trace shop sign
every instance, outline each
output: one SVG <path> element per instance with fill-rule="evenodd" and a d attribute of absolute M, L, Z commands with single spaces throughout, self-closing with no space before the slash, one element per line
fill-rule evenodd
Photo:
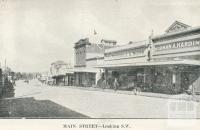
<path fill-rule="evenodd" d="M 185 41 L 177 42 L 170 43 L 162 45 L 156 45 L 155 47 L 156 51 L 158 51 L 172 49 L 184 48 L 196 46 L 200 46 L 200 39 L 196 39 L 196 40 Z"/>

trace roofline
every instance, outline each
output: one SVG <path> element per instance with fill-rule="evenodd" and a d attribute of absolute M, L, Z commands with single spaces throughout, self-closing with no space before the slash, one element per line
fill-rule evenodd
<path fill-rule="evenodd" d="M 131 49 L 134 48 L 138 48 L 143 46 L 147 46 L 147 40 L 142 40 L 144 41 L 133 42 L 132 44 L 128 44 L 117 46 L 116 46 L 112 48 L 105 49 L 105 53 L 110 53 L 120 51 L 127 50 L 131 48 Z M 126 48 L 127 47 L 129 48 Z"/>
<path fill-rule="evenodd" d="M 84 39 L 81 39 L 74 43 L 74 48 L 80 47 L 81 46 L 90 44 L 89 45 L 92 44 L 90 43 L 89 38 L 84 38 Z M 78 44 L 79 43 L 82 42 L 81 44 Z M 78 44 L 78 45 L 77 44 Z"/>
<path fill-rule="evenodd" d="M 116 40 L 112 40 L 102 39 L 101 42 L 102 44 L 103 41 L 111 43 L 117 43 L 117 41 Z"/>
<path fill-rule="evenodd" d="M 165 32 L 169 32 L 167 31 L 172 27 L 177 23 L 178 23 L 182 25 L 188 27 L 192 27 L 188 25 L 183 23 L 176 20 L 175 22 L 174 20 L 174 22 L 171 26 L 167 28 Z"/>
<path fill-rule="evenodd" d="M 96 60 L 99 59 L 104 59 L 104 56 L 101 56 L 99 57 L 87 58 L 86 61 Z"/>
<path fill-rule="evenodd" d="M 200 30 L 200 26 L 196 26 L 198 27 L 189 27 L 188 29 L 180 31 L 167 33 L 160 35 L 154 36 L 153 35 L 152 40 L 160 39 L 159 38 L 169 37 L 175 35 L 182 34 L 183 33 L 187 33 Z"/>

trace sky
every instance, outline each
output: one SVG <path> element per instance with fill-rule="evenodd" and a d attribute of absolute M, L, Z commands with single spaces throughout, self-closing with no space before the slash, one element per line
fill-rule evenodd
<path fill-rule="evenodd" d="M 200 0 L 0 0 L 0 60 L 1 66 L 4 66 L 6 58 L 7 65 L 13 70 L 17 72 L 41 72 L 48 71 L 51 63 L 58 60 L 62 60 L 66 62 L 74 62 L 73 50 L 74 51 L 73 45 L 80 39 L 88 37 L 92 43 L 102 39 L 116 40 L 118 45 L 126 44 L 130 41 L 137 41 L 146 40 L 153 30 L 154 35 L 163 34 L 166 29 L 176 20 L 192 26 L 200 26 Z M 94 36 L 94 29 L 98 33 Z"/>

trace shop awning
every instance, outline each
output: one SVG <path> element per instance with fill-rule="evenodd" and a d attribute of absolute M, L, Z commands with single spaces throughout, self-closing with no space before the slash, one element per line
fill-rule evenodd
<path fill-rule="evenodd" d="M 73 71 L 69 71 L 64 74 L 73 74 L 75 72 Z"/>
<path fill-rule="evenodd" d="M 52 76 L 52 78 L 58 78 L 66 76 L 64 75 L 56 75 Z"/>
<path fill-rule="evenodd" d="M 71 75 L 75 73 L 73 71 L 69 71 L 64 73 L 52 75 L 51 77 L 55 78 L 56 77 L 63 77 L 67 75 Z"/>
<path fill-rule="evenodd" d="M 92 73 L 96 73 L 97 72 L 97 68 L 74 68 L 74 72 L 83 72 Z"/>
<path fill-rule="evenodd" d="M 155 61 L 139 62 L 130 63 L 114 64 L 105 64 L 101 66 L 96 66 L 96 68 L 108 68 L 123 67 L 132 67 L 136 66 L 134 67 L 145 66 L 155 66 L 170 65 L 181 65 L 196 66 L 200 66 L 200 61 L 194 60 L 174 60 L 170 61 Z"/>

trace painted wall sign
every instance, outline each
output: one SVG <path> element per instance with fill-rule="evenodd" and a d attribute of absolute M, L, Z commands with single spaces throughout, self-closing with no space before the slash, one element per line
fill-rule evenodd
<path fill-rule="evenodd" d="M 195 46 L 200 46 L 200 39 L 194 39 L 196 40 L 184 41 L 178 42 L 174 42 L 162 45 L 155 45 L 155 50 L 158 51 L 172 49 L 183 48 Z"/>

